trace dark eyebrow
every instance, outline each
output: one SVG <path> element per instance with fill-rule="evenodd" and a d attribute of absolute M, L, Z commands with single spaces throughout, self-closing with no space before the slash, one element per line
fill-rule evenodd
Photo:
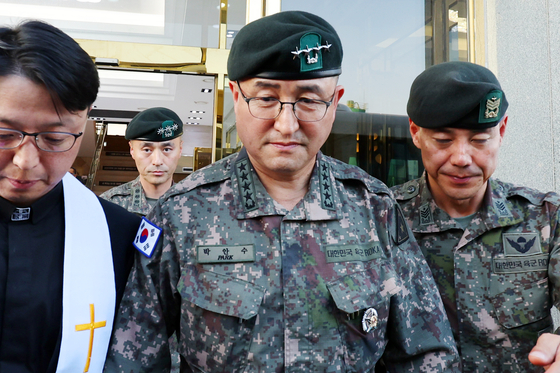
<path fill-rule="evenodd" d="M 308 85 L 304 85 L 298 86 L 296 88 L 298 93 L 303 93 L 308 92 L 315 93 L 321 96 L 325 94 L 324 90 L 318 85 L 316 84 L 306 84 Z M 256 82 L 255 83 L 255 87 L 264 88 L 280 89 L 282 87 L 278 84 L 267 81 L 258 81 Z"/>
<path fill-rule="evenodd" d="M 39 126 L 46 128 L 42 131 L 49 131 L 50 128 L 51 132 L 53 127 L 65 127 L 63 123 L 61 122 L 55 122 L 51 123 L 44 123 Z M 0 117 L 0 123 L 3 123 L 12 126 L 17 126 L 22 124 L 20 122 L 11 120 L 6 118 Z"/>
<path fill-rule="evenodd" d="M 254 83 L 256 87 L 265 88 L 271 88 L 280 89 L 280 85 L 278 84 L 273 83 L 265 81 L 258 81 Z"/>

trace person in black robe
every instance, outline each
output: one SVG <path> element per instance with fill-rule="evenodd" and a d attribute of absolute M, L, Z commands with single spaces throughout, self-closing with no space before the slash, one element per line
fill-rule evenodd
<path fill-rule="evenodd" d="M 77 155 L 87 121 L 87 115 L 98 94 L 99 80 L 96 68 L 88 54 L 70 37 L 55 27 L 39 21 L 28 21 L 14 28 L 0 27 L 0 373 L 41 372 L 56 372 L 61 348 L 65 241 L 65 206 L 63 178 Z M 133 261 L 134 249 L 132 243 L 140 223 L 140 218 L 120 207 L 104 200 L 99 200 L 105 216 L 109 233 L 113 263 L 117 309 Z M 79 366 L 74 370 L 81 373 L 85 367 Z M 89 211 L 80 211 L 85 217 Z M 81 193 L 93 193 L 87 190 Z"/>

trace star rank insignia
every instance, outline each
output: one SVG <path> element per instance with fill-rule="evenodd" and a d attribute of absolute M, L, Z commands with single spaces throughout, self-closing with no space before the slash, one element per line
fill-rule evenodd
<path fill-rule="evenodd" d="M 179 128 L 177 123 L 175 123 L 171 120 L 167 120 L 162 123 L 162 127 L 157 130 L 157 134 L 162 136 L 162 138 L 168 138 L 173 136 L 175 132 Z"/>
<path fill-rule="evenodd" d="M 294 56 L 300 58 L 300 72 L 305 72 L 322 69 L 323 65 L 322 50 L 329 50 L 332 44 L 327 43 L 321 46 L 321 35 L 317 33 L 305 33 L 300 39 L 300 46 L 295 48 L 297 49 L 291 52 Z"/>
<path fill-rule="evenodd" d="M 236 162 L 235 167 L 236 174 L 239 187 L 239 193 L 242 199 L 243 206 L 245 211 L 248 212 L 257 209 L 256 198 L 256 194 L 252 177 L 252 173 L 250 172 L 249 161 L 245 158 Z"/>
<path fill-rule="evenodd" d="M 329 165 L 321 161 L 319 163 L 319 179 L 321 195 L 321 204 L 323 209 L 331 210 L 335 210 L 333 194 L 334 192 L 331 181 L 330 174 L 330 169 Z"/>

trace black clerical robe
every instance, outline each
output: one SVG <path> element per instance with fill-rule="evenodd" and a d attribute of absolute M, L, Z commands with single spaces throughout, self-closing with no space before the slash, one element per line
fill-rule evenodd
<path fill-rule="evenodd" d="M 11 221 L 16 207 L 6 200 L 0 197 L 0 373 L 21 373 L 25 372 L 50 373 L 56 372 L 62 332 L 62 297 L 65 229 L 63 186 L 61 181 L 55 188 L 37 201 L 31 207 L 29 220 Z M 133 260 L 134 250 L 132 243 L 140 222 L 140 218 L 120 207 L 104 200 L 100 200 L 107 219 L 112 249 L 115 277 L 117 309 L 123 292 Z"/>

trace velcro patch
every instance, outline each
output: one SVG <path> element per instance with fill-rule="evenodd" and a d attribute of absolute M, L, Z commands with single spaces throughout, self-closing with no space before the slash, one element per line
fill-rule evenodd
<path fill-rule="evenodd" d="M 500 217 L 511 217 L 512 215 L 508 207 L 507 206 L 506 201 L 502 199 L 498 199 L 494 201 L 494 207 Z"/>
<path fill-rule="evenodd" d="M 429 203 L 422 205 L 419 209 L 420 225 L 427 225 L 434 224 L 434 220 L 433 217 Z"/>
<path fill-rule="evenodd" d="M 504 255 L 507 257 L 526 256 L 540 254 L 542 254 L 542 250 L 541 247 L 538 233 L 504 233 L 502 238 L 503 238 Z"/>
<path fill-rule="evenodd" d="M 248 245 L 237 245 L 231 246 L 225 245 L 197 246 L 197 259 L 200 264 L 219 263 L 255 262 L 255 253 L 253 244 Z"/>
<path fill-rule="evenodd" d="M 144 217 L 143 217 L 135 238 L 133 244 L 139 251 L 147 257 L 150 258 L 158 242 L 161 233 L 161 229 L 157 226 Z"/>
<path fill-rule="evenodd" d="M 402 211 L 398 205 L 396 209 L 397 213 L 396 230 L 397 228 L 396 235 L 396 241 L 397 245 L 401 246 L 400 245 L 405 242 L 409 239 L 408 227 Z"/>
<path fill-rule="evenodd" d="M 505 258 L 506 259 L 498 258 L 493 258 L 492 269 L 494 273 L 517 273 L 537 271 L 546 271 L 548 268 L 549 259 L 547 254 L 542 254 L 529 257 Z"/>
<path fill-rule="evenodd" d="M 367 261 L 379 258 L 384 257 L 384 253 L 378 242 L 372 242 L 365 244 L 332 245 L 327 245 L 325 249 L 326 259 L 327 263 L 355 261 Z"/>

